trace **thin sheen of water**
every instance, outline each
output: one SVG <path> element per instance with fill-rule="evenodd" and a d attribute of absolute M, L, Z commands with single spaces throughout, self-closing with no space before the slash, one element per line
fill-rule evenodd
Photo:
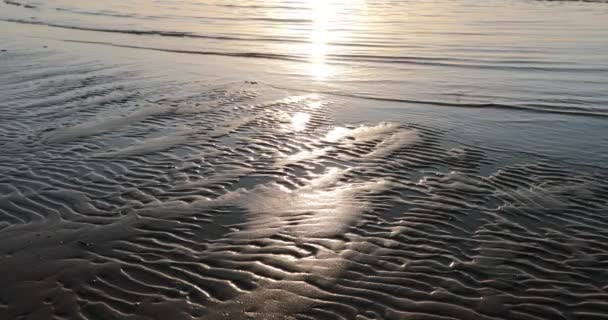
<path fill-rule="evenodd" d="M 259 59 L 280 60 L 267 70 L 267 78 L 292 79 L 293 87 L 328 91 L 363 97 L 455 106 L 472 106 L 608 116 L 608 41 L 608 4 L 600 2 L 556 1 L 475 1 L 471 0 L 409 1 L 317 0 L 207 1 L 153 2 L 138 0 L 104 2 L 60 0 L 56 1 L 5 1 L 0 12 L 0 20 L 13 21 L 12 28 L 19 29 L 24 23 L 85 30 L 83 34 L 59 32 L 61 39 L 98 42 L 103 44 L 180 52 L 190 54 L 239 56 Z"/>

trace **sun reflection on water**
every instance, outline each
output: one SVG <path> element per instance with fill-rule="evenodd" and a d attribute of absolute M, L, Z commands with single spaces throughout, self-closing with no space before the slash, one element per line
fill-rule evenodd
<path fill-rule="evenodd" d="M 326 57 L 329 50 L 329 43 L 332 39 L 331 26 L 336 22 L 336 14 L 334 6 L 329 2 L 325 0 L 310 0 L 312 9 L 312 23 L 311 36 L 310 59 L 311 64 L 310 69 L 311 74 L 317 81 L 322 81 L 331 75 L 331 71 L 326 62 Z"/>

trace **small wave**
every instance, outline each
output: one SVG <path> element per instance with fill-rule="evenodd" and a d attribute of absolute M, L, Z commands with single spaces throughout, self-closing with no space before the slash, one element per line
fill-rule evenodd
<path fill-rule="evenodd" d="M 197 34 L 189 32 L 152 30 L 140 30 L 132 29 L 128 30 L 120 29 L 113 29 L 99 28 L 80 26 L 69 25 L 38 21 L 15 19 L 0 19 L 0 21 L 22 24 L 39 25 L 57 28 L 86 31 L 138 35 L 143 36 L 147 35 L 168 37 L 187 38 L 193 38 L 217 40 L 248 41 L 260 42 L 258 41 L 275 42 L 306 43 L 309 41 L 292 38 L 246 37 L 240 37 L 217 35 L 209 35 Z"/>
<path fill-rule="evenodd" d="M 263 9 L 267 10 L 278 9 L 299 10 L 303 10 L 305 11 L 309 10 L 309 8 L 302 6 L 303 7 L 297 6 L 293 6 L 277 5 L 275 4 L 271 5 L 257 4 L 253 5 L 245 4 L 217 4 L 217 6 L 229 8 L 235 8 L 256 9 Z"/>
<path fill-rule="evenodd" d="M 408 56 L 384 55 L 353 54 L 326 54 L 326 63 L 333 64 L 356 63 L 365 63 L 414 65 L 472 69 L 554 72 L 566 72 L 607 73 L 608 69 L 601 67 L 579 67 L 563 65 L 559 62 L 551 62 L 536 60 L 490 60 L 468 59 L 448 57 Z M 85 31 L 125 34 L 141 36 L 156 36 L 180 38 L 191 38 L 230 41 L 265 42 L 298 43 L 306 44 L 310 41 L 304 38 L 284 37 L 266 37 L 232 36 L 212 34 L 201 34 L 188 32 L 174 31 L 123 29 L 110 29 L 68 25 L 37 21 L 14 19 L 0 19 L 2 21 L 23 24 L 39 25 L 51 27 Z M 82 41 L 82 43 L 92 43 L 132 48 L 180 53 L 211 55 L 238 56 L 242 57 L 276 59 L 291 61 L 310 61 L 306 54 L 301 55 L 270 53 L 244 52 L 240 53 L 170 49 L 151 47 L 124 45 L 108 42 L 94 42 Z M 403 47 L 387 44 L 360 43 L 332 42 L 327 45 L 335 46 L 371 48 L 376 47 Z"/>
<path fill-rule="evenodd" d="M 15 1 L 9 0 L 4 0 L 4 4 L 5 3 L 9 5 L 18 6 L 31 9 L 36 8 L 36 6 L 31 4 L 23 3 Z"/>
<path fill-rule="evenodd" d="M 459 59 L 451 59 L 428 57 L 391 57 L 356 55 L 327 55 L 326 63 L 331 64 L 342 64 L 350 62 L 367 62 L 397 64 L 431 65 L 436 66 L 455 68 L 489 69 L 506 70 L 515 70 L 569 72 L 603 73 L 608 72 L 608 69 L 596 68 L 547 67 L 502 65 L 500 64 L 504 62 L 498 62 L 494 65 L 454 63 Z M 290 61 L 309 62 L 308 56 L 300 55 L 270 53 L 254 52 L 232 52 L 210 51 L 184 50 L 119 44 L 108 42 L 72 40 L 62 40 L 64 41 L 82 43 L 106 45 L 117 47 L 158 51 L 189 54 L 212 55 L 254 58 L 273 59 Z M 447 62 L 435 62 L 441 59 Z M 532 61 L 528 63 L 536 63 Z"/>
<path fill-rule="evenodd" d="M 335 96 L 360 99 L 402 103 L 430 105 L 446 107 L 476 108 L 493 109 L 519 110 L 533 112 L 535 112 L 596 117 L 608 117 L 608 112 L 603 110 L 571 106 L 563 106 L 531 103 L 518 105 L 497 103 L 490 102 L 486 103 L 459 103 L 443 101 L 405 99 L 401 98 L 371 96 L 333 91 L 311 90 L 306 90 L 299 88 L 289 88 L 266 83 L 264 84 L 268 86 L 277 89 L 294 91 L 295 92 L 320 93 Z M 72 40 L 61 40 L 69 42 L 95 44 L 134 49 L 140 49 L 175 53 L 226 56 L 233 57 L 266 59 L 308 62 L 306 58 L 294 55 L 250 52 L 245 52 L 241 53 L 235 52 L 202 51 L 169 49 L 116 44 L 107 42 Z"/>
<path fill-rule="evenodd" d="M 132 14 L 124 14 L 107 11 L 99 12 L 93 12 L 75 9 L 65 8 L 63 8 L 59 7 L 54 10 L 59 11 L 72 13 L 85 15 L 106 16 L 112 17 L 127 18 L 131 18 L 136 17 Z M 155 17 L 149 16 L 148 18 L 157 18 Z"/>
<path fill-rule="evenodd" d="M 191 38 L 228 41 L 269 42 L 294 43 L 306 44 L 310 42 L 308 38 L 280 37 L 265 37 L 237 36 L 216 35 L 174 31 L 123 29 L 98 28 L 54 23 L 39 21 L 16 19 L 0 19 L 0 21 L 22 24 L 36 25 L 74 30 L 134 35 L 143 36 L 156 36 L 182 38 Z M 413 48 L 418 47 L 413 45 L 393 44 L 334 42 L 329 42 L 327 45 L 349 47 L 382 48 Z M 293 19 L 287 19 L 283 21 L 279 19 L 265 18 L 253 18 L 250 20 L 262 20 L 276 22 L 298 21 Z M 99 13 L 92 13 L 62 9 L 56 9 L 61 11 L 63 10 L 82 14 L 103 15 Z M 123 15 L 110 13 L 105 15 L 117 17 L 124 17 L 135 18 L 130 15 Z M 158 18 L 150 16 L 148 18 Z M 152 49 L 150 48 L 141 48 L 144 49 Z"/>
<path fill-rule="evenodd" d="M 311 90 L 307 90 L 294 88 L 290 88 L 264 83 L 273 88 L 284 90 L 290 90 L 296 92 L 302 92 L 315 93 L 341 97 L 380 101 L 413 104 L 431 105 L 445 107 L 477 108 L 490 109 L 496 109 L 519 110 L 534 112 L 548 113 L 595 117 L 608 117 L 608 112 L 602 110 L 573 107 L 568 107 L 545 105 L 532 104 L 515 105 L 511 104 L 489 103 L 460 103 L 426 100 L 417 100 L 398 98 L 371 96 L 333 91 Z"/>
<path fill-rule="evenodd" d="M 341 127 L 336 127 L 325 136 L 325 140 L 331 142 L 337 142 L 342 140 L 346 138 L 352 138 L 358 141 L 367 141 L 376 139 L 378 136 L 382 135 L 396 131 L 399 127 L 399 123 L 382 123 L 375 126 L 362 126 L 352 129 Z"/>
<path fill-rule="evenodd" d="M 141 15 L 137 13 L 119 13 L 112 11 L 87 11 L 78 9 L 58 7 L 53 9 L 57 11 L 66 12 L 83 15 L 102 16 L 124 18 L 156 19 L 172 18 L 173 19 L 200 19 L 202 16 L 194 15 L 173 15 L 169 16 L 149 15 Z M 223 17 L 217 16 L 210 19 L 214 20 L 237 21 L 255 21 L 279 23 L 311 23 L 314 22 L 310 19 L 282 18 L 252 17 Z"/>
<path fill-rule="evenodd" d="M 234 57 L 252 58 L 271 59 L 306 62 L 307 59 L 293 55 L 279 54 L 268 53 L 248 52 L 237 53 L 237 52 L 204 51 L 189 50 L 169 49 L 150 47 L 116 44 L 108 42 L 73 40 L 61 40 L 68 42 L 92 44 L 107 45 L 117 47 L 135 49 L 139 49 L 156 51 L 178 53 L 188 54 L 207 55 L 227 56 Z"/>
<path fill-rule="evenodd" d="M 608 72 L 608 69 L 593 67 L 574 67 L 556 66 L 558 62 L 532 61 L 521 61 L 489 61 L 469 59 L 434 57 L 396 56 L 363 55 L 343 54 L 331 54 L 326 56 L 326 59 L 338 61 L 352 61 L 378 63 L 401 64 L 425 65 L 456 68 L 479 69 L 512 70 L 541 71 L 544 72 L 574 72 L 597 73 L 603 73 Z"/>
<path fill-rule="evenodd" d="M 448 57 L 406 56 L 358 54 L 326 54 L 326 63 L 332 64 L 355 63 L 364 63 L 416 65 L 472 69 L 511 70 L 516 70 L 550 72 L 568 72 L 607 73 L 608 69 L 599 67 L 579 67 L 561 66 L 559 62 L 551 62 L 536 60 L 485 60 Z M 2 21 L 22 24 L 39 25 L 57 28 L 86 31 L 135 35 L 140 36 L 155 36 L 181 38 L 190 38 L 227 41 L 297 43 L 306 44 L 310 43 L 308 38 L 232 36 L 213 34 L 201 34 L 189 32 L 173 31 L 99 28 L 80 26 L 68 25 L 38 21 L 15 19 L 0 19 Z M 308 55 L 304 54 L 300 55 L 288 54 L 245 52 L 241 53 L 185 50 L 126 45 L 122 45 L 109 42 L 86 42 L 82 43 L 92 43 L 132 48 L 180 53 L 212 55 L 239 56 L 243 57 L 277 59 L 292 61 L 309 61 Z M 403 45 L 367 43 L 330 42 L 326 45 L 339 47 L 384 48 L 403 48 Z"/>

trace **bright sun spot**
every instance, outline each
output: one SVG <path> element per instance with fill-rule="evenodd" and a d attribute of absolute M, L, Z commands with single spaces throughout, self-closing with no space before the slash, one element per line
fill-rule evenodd
<path fill-rule="evenodd" d="M 297 112 L 299 113 L 294 114 L 291 119 L 291 124 L 294 131 L 301 131 L 305 129 L 307 124 L 310 119 L 310 114 L 301 112 Z"/>
<path fill-rule="evenodd" d="M 328 53 L 328 44 L 331 40 L 331 36 L 330 29 L 332 24 L 335 23 L 335 11 L 332 5 L 325 0 L 310 0 L 312 8 L 312 18 L 311 47 L 310 53 L 311 57 L 311 75 L 320 81 L 325 80 L 329 75 L 329 69 L 326 63 L 326 56 Z"/>
<path fill-rule="evenodd" d="M 328 132 L 325 138 L 326 141 L 332 142 L 336 142 L 348 136 L 352 131 L 352 130 L 347 128 L 341 127 L 337 127 Z"/>

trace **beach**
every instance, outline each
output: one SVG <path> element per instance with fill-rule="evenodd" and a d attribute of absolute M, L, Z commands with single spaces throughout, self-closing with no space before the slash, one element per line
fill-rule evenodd
<path fill-rule="evenodd" d="M 514 319 L 608 319 L 608 91 L 608 4 L 601 2 L 555 1 L 318 1 L 314 0 L 212 1 L 22 1 L 0 2 L 0 246 L 0 319 Z"/>

